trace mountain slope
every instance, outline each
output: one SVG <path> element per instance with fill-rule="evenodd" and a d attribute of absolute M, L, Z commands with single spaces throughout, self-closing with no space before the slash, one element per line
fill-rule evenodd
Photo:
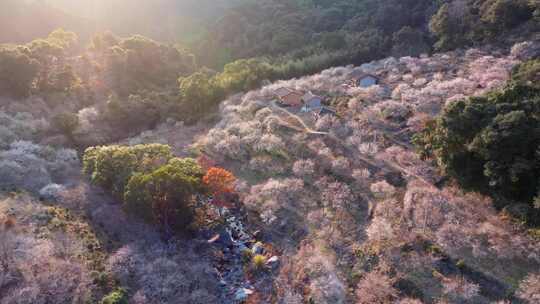
<path fill-rule="evenodd" d="M 318 303 L 389 303 L 399 299 L 417 304 L 410 297 L 428 303 L 445 300 L 451 303 L 490 303 L 501 300 L 517 301 L 516 284 L 540 266 L 538 242 L 499 215 L 488 198 L 478 194 L 464 192 L 454 185 L 441 183 L 435 167 L 419 158 L 410 145 L 410 136 L 422 128 L 424 122 L 438 113 L 446 103 L 495 90 L 504 86 L 513 67 L 520 62 L 515 53 L 508 55 L 505 51 L 486 48 L 416 57 L 391 58 L 355 67 L 332 68 L 316 75 L 278 83 L 227 100 L 222 107 L 223 120 L 199 143 L 199 149 L 222 166 L 230 168 L 245 181 L 239 189 L 252 218 L 253 229 L 260 229 L 266 240 L 283 251 L 281 271 L 275 281 L 276 294 L 287 303 L 311 299 Z M 323 96 L 338 109 L 339 117 L 329 116 L 314 120 L 312 114 L 294 113 L 320 134 L 311 132 L 282 111 L 270 106 L 274 91 L 281 87 L 314 92 Z M 368 88 L 357 88 L 346 85 L 358 72 L 378 75 L 382 83 Z"/>

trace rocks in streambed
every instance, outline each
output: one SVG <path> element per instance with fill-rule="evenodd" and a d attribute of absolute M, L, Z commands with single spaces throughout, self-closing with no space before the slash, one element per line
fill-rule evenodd
<path fill-rule="evenodd" d="M 203 233 L 205 242 L 215 248 L 214 268 L 222 290 L 219 303 L 228 304 L 236 304 L 243 303 L 253 297 L 263 300 L 259 303 L 269 303 L 272 294 L 271 279 L 278 269 L 280 264 L 279 258 L 270 244 L 266 244 L 257 240 L 255 236 L 260 232 L 250 233 L 244 223 L 246 219 L 243 214 L 224 208 L 218 211 L 223 220 L 219 227 Z"/>
<path fill-rule="evenodd" d="M 248 296 L 254 293 L 254 291 L 250 289 L 244 288 L 240 288 L 242 289 L 238 289 L 235 294 L 235 300 L 240 301 L 242 301 L 247 300 Z"/>
<path fill-rule="evenodd" d="M 264 253 L 264 248 L 262 243 L 260 242 L 258 242 L 254 244 L 251 250 L 253 255 L 262 254 Z"/>

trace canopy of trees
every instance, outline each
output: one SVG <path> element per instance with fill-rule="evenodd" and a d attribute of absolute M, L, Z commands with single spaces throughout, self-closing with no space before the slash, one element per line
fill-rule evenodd
<path fill-rule="evenodd" d="M 28 95 L 32 86 L 34 79 L 37 75 L 39 67 L 38 61 L 29 57 L 30 52 L 28 48 L 20 48 L 0 47 L 0 91 L 4 94 L 14 97 L 22 97 Z"/>
<path fill-rule="evenodd" d="M 135 214 L 149 222 L 157 224 L 165 233 L 170 234 L 174 231 L 180 231 L 185 230 L 187 225 L 192 221 L 192 209 L 193 195 L 197 193 L 201 192 L 201 183 L 202 171 L 195 161 L 191 159 L 172 159 L 169 163 L 147 174 L 141 173 L 135 174 L 129 179 L 124 196 L 126 210 Z"/>
<path fill-rule="evenodd" d="M 125 210 L 148 222 L 157 225 L 168 237 L 177 232 L 187 231 L 193 219 L 195 208 L 195 195 L 210 193 L 214 195 L 221 195 L 226 192 L 230 193 L 236 178 L 229 172 L 220 168 L 210 168 L 206 174 L 196 160 L 188 158 L 174 158 L 171 153 L 170 147 L 166 145 L 152 144 L 150 145 L 124 146 L 111 146 L 93 147 L 86 150 L 83 159 L 83 170 L 90 178 L 91 182 L 102 187 L 107 190 L 124 203 Z"/>
<path fill-rule="evenodd" d="M 487 0 L 481 1 L 463 0 L 445 3 L 431 19 L 430 26 L 431 30 L 438 40 L 434 46 L 438 49 L 446 50 L 465 45 L 481 42 L 487 42 L 503 36 L 507 32 L 515 27 L 532 19 L 534 10 L 538 8 L 539 5 L 537 1 L 520 0 Z M 533 28 L 538 28 L 538 24 L 533 23 Z"/>
<path fill-rule="evenodd" d="M 434 158 L 446 174 L 454 178 L 467 189 L 482 191 L 493 195 L 501 208 L 515 201 L 529 203 L 527 219 L 530 223 L 540 224 L 538 209 L 533 208 L 533 197 L 538 194 L 540 173 L 538 165 L 540 161 L 540 90 L 528 84 L 521 79 L 528 69 L 534 64 L 529 62 L 515 71 L 516 82 L 502 91 L 482 96 L 454 102 L 447 106 L 437 120 L 429 122 L 426 129 L 416 136 L 415 140 L 423 156 Z"/>
<path fill-rule="evenodd" d="M 172 158 L 170 147 L 165 145 L 155 144 L 151 145 L 139 145 L 131 147 L 121 146 L 111 146 L 95 147 L 89 148 L 85 151 L 83 159 L 83 172 L 89 175 L 92 182 L 110 191 L 116 196 L 121 198 L 124 194 L 124 189 L 131 176 L 137 173 L 148 173 L 165 164 Z"/>

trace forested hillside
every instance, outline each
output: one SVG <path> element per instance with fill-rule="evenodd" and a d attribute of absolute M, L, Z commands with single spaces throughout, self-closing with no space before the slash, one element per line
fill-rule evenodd
<path fill-rule="evenodd" d="M 0 295 L 0 304 L 411 304 L 540 304 L 540 3 L 536 0 L 107 0 L 83 1 L 52 0 L 0 0 Z"/>

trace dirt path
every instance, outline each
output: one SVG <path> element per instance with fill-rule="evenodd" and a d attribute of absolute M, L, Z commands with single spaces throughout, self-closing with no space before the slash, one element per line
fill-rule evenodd
<path fill-rule="evenodd" d="M 302 118 L 297 115 L 292 113 L 287 110 L 282 108 L 277 105 L 276 105 L 275 101 L 271 101 L 270 104 L 272 109 L 278 110 L 279 111 L 285 114 L 298 122 L 302 127 L 300 128 L 293 126 L 292 126 L 288 123 L 280 119 L 280 122 L 289 127 L 292 129 L 309 134 L 320 135 L 327 135 L 330 133 L 326 132 L 322 132 L 316 131 L 312 129 L 304 122 Z"/>
<path fill-rule="evenodd" d="M 281 120 L 280 121 L 291 128 L 300 132 L 317 135 L 327 136 L 340 143 L 350 153 L 356 155 L 362 161 L 371 166 L 390 172 L 401 172 L 407 177 L 413 177 L 431 187 L 435 187 L 432 183 L 423 177 L 403 167 L 397 163 L 385 160 L 376 160 L 369 156 L 358 151 L 353 151 L 346 146 L 343 140 L 327 132 L 319 132 L 312 129 L 297 115 L 277 106 L 273 100 L 270 104 L 273 109 L 276 109 L 297 121 L 298 121 L 302 128 L 295 127 Z M 382 121 L 376 120 L 369 123 L 379 127 L 378 129 L 383 131 L 383 134 L 393 143 L 399 146 L 409 149 L 413 148 L 410 143 L 404 143 L 396 139 L 389 131 L 382 127 Z"/>

